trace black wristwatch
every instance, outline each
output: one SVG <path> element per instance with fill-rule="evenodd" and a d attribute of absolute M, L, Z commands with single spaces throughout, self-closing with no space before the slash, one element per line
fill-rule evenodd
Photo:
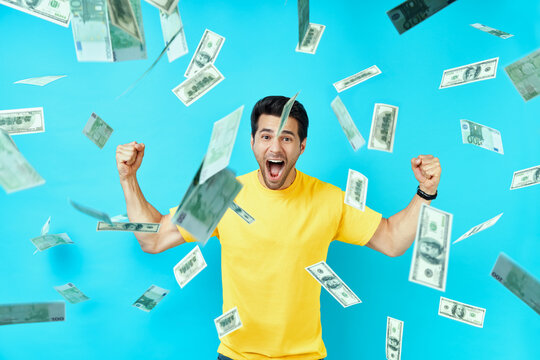
<path fill-rule="evenodd" d="M 428 194 L 424 192 L 420 189 L 420 186 L 418 186 L 417 189 L 417 195 L 426 200 L 433 200 L 437 198 L 438 192 L 436 191 L 437 192 L 433 195 Z"/>

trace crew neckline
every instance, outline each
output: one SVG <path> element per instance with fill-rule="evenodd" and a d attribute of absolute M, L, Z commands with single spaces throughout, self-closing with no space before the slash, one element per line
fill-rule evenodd
<path fill-rule="evenodd" d="M 258 169 L 252 172 L 252 181 L 256 182 L 256 187 L 261 191 L 268 195 L 273 196 L 282 196 L 287 195 L 293 192 L 297 188 L 299 183 L 302 180 L 299 178 L 303 177 L 303 173 L 296 169 L 296 173 L 295 178 L 291 184 L 287 188 L 279 190 L 274 190 L 270 189 L 265 186 L 260 182 L 258 177 L 258 173 L 261 169 Z"/>

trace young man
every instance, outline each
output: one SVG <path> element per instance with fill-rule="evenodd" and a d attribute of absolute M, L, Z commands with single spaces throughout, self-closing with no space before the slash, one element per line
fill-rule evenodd
<path fill-rule="evenodd" d="M 320 286 L 304 268 L 326 259 L 328 248 L 333 240 L 367 246 L 389 256 L 398 256 L 404 253 L 414 241 L 420 207 L 436 194 L 441 172 L 439 160 L 430 155 L 421 155 L 411 160 L 413 173 L 419 183 L 419 190 L 405 209 L 387 219 L 369 208 L 362 211 L 344 204 L 344 193 L 341 189 L 300 172 L 295 167 L 297 159 L 305 150 L 308 125 L 307 113 L 299 102 L 295 102 L 281 136 L 276 136 L 282 110 L 288 98 L 280 96 L 269 96 L 256 103 L 251 115 L 252 132 L 251 145 L 260 169 L 237 178 L 244 186 L 234 201 L 257 220 L 249 225 L 232 211 L 227 211 L 213 233 L 222 243 L 223 312 L 237 306 L 244 327 L 222 338 L 218 351 L 220 359 L 299 359 L 312 360 L 324 358 L 327 354 L 323 343 L 320 316 Z M 117 148 L 117 165 L 126 201 L 128 216 L 131 221 L 161 223 L 160 231 L 154 234 L 135 233 L 143 251 L 150 253 L 158 253 L 195 239 L 185 230 L 169 221 L 177 208 L 171 209 L 169 214 L 163 215 L 145 200 L 136 178 L 136 173 L 142 162 L 145 148 L 144 144 L 133 142 Z"/>

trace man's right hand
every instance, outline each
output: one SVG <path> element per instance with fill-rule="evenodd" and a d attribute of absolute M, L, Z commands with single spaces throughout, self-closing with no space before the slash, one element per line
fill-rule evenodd
<path fill-rule="evenodd" d="M 117 146 L 116 157 L 117 167 L 119 172 L 120 180 L 124 180 L 129 178 L 134 177 L 142 162 L 144 154 L 145 145 L 142 143 L 138 143 L 134 141 L 127 144 Z"/>

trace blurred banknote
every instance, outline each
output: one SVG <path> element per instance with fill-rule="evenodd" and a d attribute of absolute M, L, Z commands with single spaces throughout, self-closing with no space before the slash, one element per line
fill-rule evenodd
<path fill-rule="evenodd" d="M 442 89 L 484 80 L 492 79 L 496 77 L 497 66 L 499 58 L 495 58 L 450 69 L 444 71 L 439 89 Z"/>
<path fill-rule="evenodd" d="M 218 334 L 218 337 L 221 338 L 225 336 L 242 327 L 243 325 L 240 318 L 237 307 L 235 307 L 228 311 L 214 320 Z"/>
<path fill-rule="evenodd" d="M 460 120 L 461 125 L 462 139 L 464 144 L 472 144 L 500 154 L 504 154 L 504 151 L 502 141 L 501 134 L 498 130 L 467 120 Z"/>
<path fill-rule="evenodd" d="M 332 101 L 331 106 L 342 128 L 354 151 L 356 151 L 364 145 L 365 141 L 353 121 L 350 115 L 342 101 L 337 95 L 336 98 Z"/>
<path fill-rule="evenodd" d="M 309 0 L 298 0 L 297 4 L 298 6 L 298 16 L 299 30 L 299 34 L 298 43 L 300 43 L 304 38 L 309 26 Z"/>
<path fill-rule="evenodd" d="M 187 106 L 189 106 L 213 88 L 219 83 L 224 80 L 224 77 L 211 62 L 191 77 L 187 79 L 172 90 L 175 95 Z"/>
<path fill-rule="evenodd" d="M 0 110 L 0 128 L 2 129 L 11 135 L 20 135 L 25 134 L 40 133 L 45 131 L 43 107 L 38 107 L 36 108 L 30 108 L 7 110 Z"/>
<path fill-rule="evenodd" d="M 209 145 L 202 166 L 199 182 L 201 184 L 218 172 L 227 167 L 229 163 L 236 138 L 244 107 L 243 105 L 232 113 L 219 120 L 214 123 Z"/>
<path fill-rule="evenodd" d="M 344 307 L 346 307 L 363 302 L 358 297 L 333 271 L 324 261 L 320 262 L 305 268 L 340 304 Z"/>
<path fill-rule="evenodd" d="M 105 213 L 83 205 L 77 203 L 69 199 L 70 204 L 77 210 L 89 216 L 97 219 L 112 225 L 112 222 L 108 214 Z"/>
<path fill-rule="evenodd" d="M 294 104 L 299 93 L 298 91 L 297 93 L 286 102 L 283 108 L 280 118 L 280 124 L 277 132 L 277 136 L 279 136 L 280 135 L 288 120 L 290 113 L 291 110 Z"/>
<path fill-rule="evenodd" d="M 486 309 L 462 303 L 455 300 L 452 300 L 441 296 L 440 301 L 438 314 L 445 317 L 465 323 L 474 326 L 482 328 L 484 320 Z"/>
<path fill-rule="evenodd" d="M 234 202 L 232 202 L 230 206 L 231 209 L 245 221 L 249 224 L 253 223 L 255 220 L 253 217 L 242 208 Z"/>
<path fill-rule="evenodd" d="M 350 169 L 349 168 L 348 177 L 344 203 L 363 211 L 365 210 L 366 199 L 367 195 L 368 179 L 362 174 L 357 171 Z"/>
<path fill-rule="evenodd" d="M 145 0 L 145 1 L 166 13 L 169 14 L 173 13 L 178 4 L 179 0 Z"/>
<path fill-rule="evenodd" d="M 101 149 L 102 149 L 108 140 L 114 130 L 104 121 L 100 117 L 94 113 L 92 113 L 83 130 L 83 134 L 85 135 L 95 144 Z"/>
<path fill-rule="evenodd" d="M 388 152 L 393 152 L 393 149 L 398 112 L 399 108 L 395 106 L 384 104 L 375 104 L 368 144 L 368 149 L 383 151 Z"/>
<path fill-rule="evenodd" d="M 44 235 L 48 234 L 50 227 L 50 223 L 51 219 L 50 215 L 48 219 L 46 222 L 43 226 L 41 230 L 41 234 L 39 235 Z"/>
<path fill-rule="evenodd" d="M 35 238 L 31 239 L 31 241 L 36 247 L 38 251 L 43 251 L 55 246 L 65 244 L 73 244 L 73 242 L 65 232 L 60 234 L 48 234 L 39 236 Z"/>
<path fill-rule="evenodd" d="M 113 222 L 112 225 L 105 222 L 100 221 L 97 225 L 96 231 L 116 231 L 133 232 L 156 233 L 159 231 L 160 225 L 159 223 L 145 223 L 123 222 Z"/>
<path fill-rule="evenodd" d="M 35 0 L 0 0 L 0 4 L 2 4 L 23 12 L 36 16 L 43 19 L 65 27 L 69 27 L 70 13 L 70 5 L 69 0 L 55 0 L 51 1 Z"/>
<path fill-rule="evenodd" d="M 496 36 L 500 38 L 505 39 L 512 37 L 513 35 L 500 30 L 495 29 L 491 27 L 477 23 L 473 24 L 471 24 L 471 26 L 477 29 L 490 34 Z"/>
<path fill-rule="evenodd" d="M 540 315 L 540 282 L 511 259 L 505 253 L 500 253 L 490 275 L 494 278 L 528 305 L 537 313 Z"/>
<path fill-rule="evenodd" d="M 402 34 L 413 27 L 452 3 L 457 0 L 407 0 L 402 3 L 386 13 L 399 33 Z"/>
<path fill-rule="evenodd" d="M 167 51 L 168 60 L 171 62 L 188 53 L 188 49 L 182 21 L 177 7 L 174 7 L 173 11 L 169 14 L 160 10 L 160 15 L 161 27 L 165 43 L 165 46 L 168 46 Z"/>
<path fill-rule="evenodd" d="M 494 225 L 499 219 L 503 214 L 504 213 L 502 213 L 491 219 L 472 228 L 464 234 L 459 238 L 454 241 L 453 244 L 454 244 L 467 238 Z"/>
<path fill-rule="evenodd" d="M 26 84 L 39 86 L 43 86 L 61 78 L 66 77 L 66 75 L 61 75 L 63 76 L 47 76 L 32 78 L 25 79 L 14 82 L 14 84 Z"/>
<path fill-rule="evenodd" d="M 19 151 L 8 133 L 1 128 L 0 129 L 0 184 L 8 194 L 14 192 L 34 187 L 45 183 L 45 181 L 27 161 Z"/>
<path fill-rule="evenodd" d="M 420 210 L 409 277 L 409 281 L 433 288 L 444 292 L 446 284 L 452 223 L 452 214 L 442 211 L 423 203 Z"/>
<path fill-rule="evenodd" d="M 189 64 L 187 69 L 184 75 L 186 78 L 190 78 L 198 72 L 208 64 L 214 64 L 215 61 L 223 45 L 225 38 L 216 33 L 206 29 Z"/>
<path fill-rule="evenodd" d="M 375 65 L 370 67 L 335 83 L 333 85 L 339 93 L 348 89 L 369 79 L 377 75 L 381 74 L 380 69 Z"/>
<path fill-rule="evenodd" d="M 187 255 L 174 266 L 173 270 L 176 280 L 181 288 L 182 288 L 188 283 L 207 266 L 199 246 L 195 246 Z"/>
<path fill-rule="evenodd" d="M 112 222 L 129 222 L 129 218 L 128 218 L 127 214 L 118 214 L 120 215 L 116 215 L 110 218 Z"/>
<path fill-rule="evenodd" d="M 308 53 L 311 54 L 315 54 L 323 33 L 325 29 L 325 25 L 316 24 L 310 23 L 306 33 L 302 41 L 297 45 L 296 50 L 298 52 Z"/>
<path fill-rule="evenodd" d="M 41 322 L 64 321 L 65 319 L 65 302 L 61 301 L 56 302 L 44 302 L 12 304 L 0 304 L 0 325 L 4 325 Z"/>
<path fill-rule="evenodd" d="M 505 70 L 507 74 L 518 91 L 525 101 L 528 101 L 540 94 L 540 49 L 507 66 Z"/>
<path fill-rule="evenodd" d="M 403 328 L 404 322 L 387 316 L 386 339 L 386 359 L 391 360 L 401 360 L 401 355 L 402 344 Z"/>
<path fill-rule="evenodd" d="M 170 291 L 155 285 L 151 285 L 149 289 L 134 302 L 132 305 L 146 312 L 150 312 Z"/>
<path fill-rule="evenodd" d="M 90 298 L 80 291 L 76 286 L 71 283 L 67 283 L 67 284 L 59 286 L 53 288 L 62 295 L 66 300 L 72 304 L 75 304 L 89 300 Z"/>
<path fill-rule="evenodd" d="M 540 184 L 540 165 L 529 168 L 521 170 L 514 172 L 510 190 L 512 190 L 534 185 Z"/>
<path fill-rule="evenodd" d="M 142 42 L 143 41 L 140 33 L 136 17 L 131 4 L 130 0 L 107 0 L 107 8 L 111 24 L 121 29 L 126 33 L 130 35 L 136 39 Z"/>

